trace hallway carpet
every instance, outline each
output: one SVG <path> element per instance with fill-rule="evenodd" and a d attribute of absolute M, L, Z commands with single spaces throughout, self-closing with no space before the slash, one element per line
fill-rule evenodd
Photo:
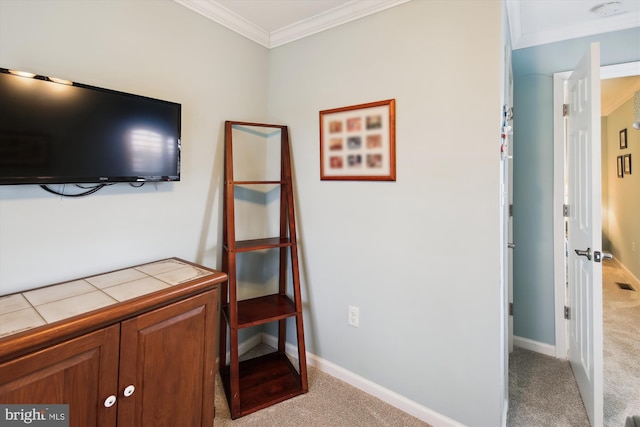
<path fill-rule="evenodd" d="M 604 423 L 604 427 L 623 427 L 628 416 L 640 415 L 640 283 L 622 269 L 616 261 L 603 261 L 603 325 Z M 554 358 L 516 347 L 510 357 L 509 390 L 510 399 L 507 425 L 511 427 L 558 427 L 562 426 L 589 427 L 589 422 L 568 361 Z M 634 291 L 620 289 L 617 283 L 629 283 Z"/>
<path fill-rule="evenodd" d="M 619 266 L 616 260 L 603 262 L 603 302 L 604 344 L 604 427 L 620 427 L 625 425 L 625 421 L 628 416 L 640 415 L 640 283 Z M 630 284 L 635 291 L 621 289 L 616 282 Z"/>

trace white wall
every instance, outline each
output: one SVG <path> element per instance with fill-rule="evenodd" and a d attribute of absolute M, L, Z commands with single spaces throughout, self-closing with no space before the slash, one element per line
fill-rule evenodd
<path fill-rule="evenodd" d="M 264 121 L 266 114 L 268 50 L 169 0 L 140 1 L 1 0 L 0 5 L 0 67 L 26 70 L 94 85 L 182 103 L 182 181 L 176 183 L 148 184 L 139 190 L 120 184 L 106 188 L 91 196 L 77 199 L 63 199 L 45 192 L 37 186 L 0 186 L 0 295 L 171 256 L 177 256 L 216 268 L 220 252 L 222 169 L 224 119 Z"/>
<path fill-rule="evenodd" d="M 413 1 L 340 27 L 271 50 L 269 77 L 269 121 L 290 125 L 294 168 L 308 350 L 418 403 L 471 426 L 495 426 L 500 424 L 501 392 L 500 301 L 500 167 L 499 144 L 502 83 L 501 18 L 500 1 L 459 1 L 454 9 L 448 1 Z M 319 158 L 319 110 L 395 98 L 397 103 L 397 182 L 320 181 Z M 347 325 L 347 305 L 360 307 L 360 328 Z"/>

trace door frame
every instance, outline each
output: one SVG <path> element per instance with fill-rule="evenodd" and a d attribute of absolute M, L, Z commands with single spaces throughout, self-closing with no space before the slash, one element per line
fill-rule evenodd
<path fill-rule="evenodd" d="M 568 359 L 568 323 L 564 317 L 564 308 L 567 303 L 566 298 L 566 264 L 564 234 L 564 218 L 563 213 L 565 178 L 566 173 L 565 166 L 565 119 L 563 115 L 563 105 L 565 98 L 565 90 L 566 82 L 572 71 L 554 73 L 553 80 L 553 102 L 554 134 L 553 141 L 554 147 L 553 209 L 553 223 L 554 293 L 555 333 L 555 358 Z M 601 66 L 600 71 L 601 80 L 606 79 L 640 75 L 640 61 L 606 66 Z"/>

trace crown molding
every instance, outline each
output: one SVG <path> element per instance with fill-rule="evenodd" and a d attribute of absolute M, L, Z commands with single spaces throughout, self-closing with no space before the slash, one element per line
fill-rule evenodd
<path fill-rule="evenodd" d="M 235 13 L 212 0 L 174 0 L 175 2 L 192 10 L 230 29 L 259 44 L 268 48 L 270 47 L 270 34 L 265 30 L 259 27 Z"/>
<path fill-rule="evenodd" d="M 399 5 L 412 0 L 368 0 L 366 1 L 352 1 L 343 5 L 314 16 L 310 18 L 273 31 L 270 36 L 270 47 L 273 48 L 335 27 Z"/>
<path fill-rule="evenodd" d="M 410 1 L 412 0 L 353 0 L 341 6 L 282 28 L 269 32 L 247 20 L 213 0 L 173 0 L 176 2 L 210 19 L 255 42 L 270 49 L 335 27 Z M 638 27 L 640 22 L 640 12 L 630 12 L 545 32 L 523 34 L 521 16 L 520 0 L 505 0 L 512 48 L 514 50 L 597 34 Z"/>
<path fill-rule="evenodd" d="M 360 1 L 354 0 L 343 5 L 312 17 L 274 31 L 270 33 L 247 20 L 230 10 L 220 5 L 214 0 L 173 0 L 176 2 L 214 21 L 267 48 L 273 48 L 332 28 L 407 2 L 412 0 L 374 0 Z"/>

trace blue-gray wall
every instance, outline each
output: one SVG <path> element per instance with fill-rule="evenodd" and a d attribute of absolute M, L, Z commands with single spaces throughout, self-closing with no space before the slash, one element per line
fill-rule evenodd
<path fill-rule="evenodd" d="M 503 81 L 501 1 L 464 0 L 454 9 L 449 1 L 412 1 L 270 50 L 268 114 L 271 122 L 284 122 L 290 127 L 307 351 L 434 411 L 469 426 L 500 426 L 503 391 L 500 266 L 500 158 L 498 154 Z M 397 182 L 320 181 L 318 141 L 319 131 L 318 111 L 391 98 L 396 98 L 396 154 Z M 359 306 L 360 325 L 357 329 L 347 324 L 347 305 Z M 460 138 L 460 130 L 473 129 L 473 138 Z M 447 425 L 444 420 L 433 420 L 430 425 Z"/>
<path fill-rule="evenodd" d="M 553 238 L 553 73 L 574 69 L 591 42 L 600 42 L 601 52 L 601 65 L 610 65 L 640 60 L 640 27 L 628 30 L 620 31 L 517 50 L 513 51 L 514 91 L 514 240 L 518 244 L 514 254 L 514 335 L 555 346 L 554 319 Z"/>

